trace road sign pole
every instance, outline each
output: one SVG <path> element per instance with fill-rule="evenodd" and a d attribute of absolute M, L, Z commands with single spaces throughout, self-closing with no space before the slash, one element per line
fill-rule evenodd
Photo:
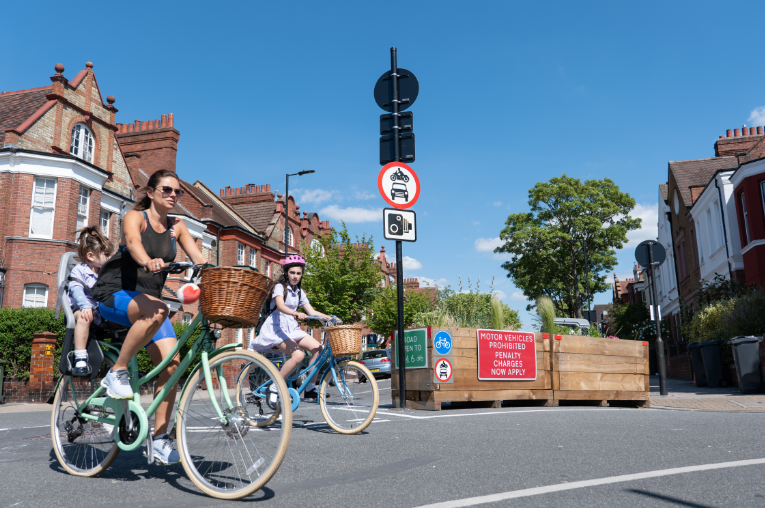
<path fill-rule="evenodd" d="M 664 356 L 664 350 L 663 341 L 661 335 L 661 324 L 658 311 L 655 272 L 655 266 L 660 263 L 654 263 L 653 245 L 650 245 L 648 249 L 650 267 L 651 269 L 651 286 L 652 302 L 654 317 L 656 321 L 656 331 L 657 335 L 656 342 L 657 364 L 658 362 L 659 376 L 660 394 L 664 396 L 668 394 L 666 382 L 666 370 Z"/>
<path fill-rule="evenodd" d="M 398 337 L 396 345 L 399 369 L 399 399 L 401 408 L 406 408 L 405 358 L 406 358 L 404 334 L 404 288 L 402 242 L 396 240 L 396 277 L 397 299 L 398 329 Z M 397 47 L 391 47 L 391 54 L 392 112 L 393 148 L 394 161 L 400 162 L 400 144 L 399 103 L 397 65 Z"/>

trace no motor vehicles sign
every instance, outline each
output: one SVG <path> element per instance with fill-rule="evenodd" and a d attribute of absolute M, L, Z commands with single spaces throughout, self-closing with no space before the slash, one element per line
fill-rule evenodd
<path fill-rule="evenodd" d="M 477 334 L 478 362 L 478 380 L 536 380 L 537 376 L 536 346 L 534 333 L 511 331 L 478 329 Z"/>

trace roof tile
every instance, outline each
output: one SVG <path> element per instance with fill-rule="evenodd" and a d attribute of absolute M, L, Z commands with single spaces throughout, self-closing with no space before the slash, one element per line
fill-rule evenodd
<path fill-rule="evenodd" d="M 0 148 L 4 146 L 5 130 L 15 128 L 22 124 L 40 108 L 45 105 L 49 100 L 45 97 L 51 92 L 52 86 L 2 93 L 0 93 Z"/>

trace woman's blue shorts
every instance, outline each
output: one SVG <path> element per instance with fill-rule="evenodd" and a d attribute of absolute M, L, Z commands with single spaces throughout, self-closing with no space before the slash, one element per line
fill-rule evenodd
<path fill-rule="evenodd" d="M 126 290 L 120 290 L 112 295 L 107 302 L 100 302 L 99 307 L 100 313 L 103 319 L 123 326 L 129 327 L 133 326 L 128 317 L 128 306 L 133 299 L 142 293 Z M 152 343 L 168 338 L 176 339 L 176 334 L 168 317 L 166 319 L 147 346 Z M 107 306 L 106 303 L 113 305 L 113 307 Z"/>

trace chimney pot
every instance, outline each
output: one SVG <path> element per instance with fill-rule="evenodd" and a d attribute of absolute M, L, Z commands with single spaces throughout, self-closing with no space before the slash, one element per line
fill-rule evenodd
<path fill-rule="evenodd" d="M 161 127 L 163 128 L 167 127 L 167 115 L 163 114 L 162 116 L 161 114 Z"/>
<path fill-rule="evenodd" d="M 127 132 L 134 132 L 134 123 L 133 125 L 132 123 L 127 125 Z"/>
<path fill-rule="evenodd" d="M 763 135 L 763 128 L 762 126 L 758 126 L 756 129 L 757 136 L 758 135 Z"/>
<path fill-rule="evenodd" d="M 732 137 L 732 130 L 730 129 L 729 128 L 726 132 L 726 137 Z"/>
<path fill-rule="evenodd" d="M 240 187 L 240 193 L 243 194 L 245 193 L 245 187 Z"/>
<path fill-rule="evenodd" d="M 745 126 L 743 126 L 742 131 L 742 135 L 744 136 L 748 136 L 749 134 L 749 129 Z"/>
<path fill-rule="evenodd" d="M 720 134 L 719 139 L 723 139 L 725 137 L 721 135 Z"/>
<path fill-rule="evenodd" d="M 169 127 L 174 127 L 174 115 L 173 113 L 169 113 L 168 117 L 168 121 Z"/>
<path fill-rule="evenodd" d="M 148 129 L 154 129 L 154 122 L 153 120 L 149 120 L 148 123 Z"/>
<path fill-rule="evenodd" d="M 266 187 L 266 192 L 270 192 L 271 191 L 271 187 L 270 184 L 267 184 Z"/>
<path fill-rule="evenodd" d="M 148 128 L 148 122 L 146 121 L 142 121 L 141 124 L 141 130 L 147 130 Z"/>
<path fill-rule="evenodd" d="M 223 197 L 224 195 L 225 189 L 220 189 L 220 194 L 219 192 L 220 197 Z"/>
<path fill-rule="evenodd" d="M 161 122 L 160 124 L 160 119 L 156 119 L 155 122 L 155 128 L 160 128 Z"/>
<path fill-rule="evenodd" d="M 734 137 L 739 137 L 741 136 L 740 129 L 736 128 L 735 130 L 734 128 Z"/>

